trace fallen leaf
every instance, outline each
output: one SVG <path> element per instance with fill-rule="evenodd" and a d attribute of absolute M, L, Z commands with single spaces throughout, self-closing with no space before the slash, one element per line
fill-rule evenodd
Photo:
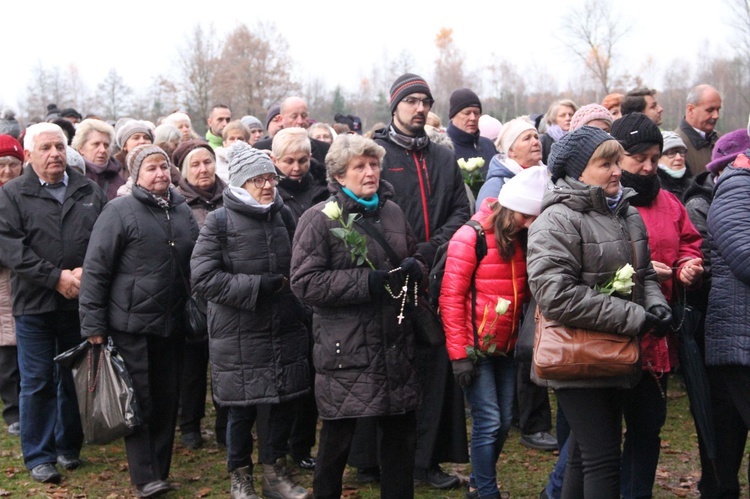
<path fill-rule="evenodd" d="M 7 491 L 3 489 L 0 489 L 0 497 L 6 497 L 11 496 L 11 492 Z"/>
<path fill-rule="evenodd" d="M 205 497 L 211 494 L 212 490 L 210 487 L 203 487 L 196 492 L 196 496 L 194 497 Z"/>

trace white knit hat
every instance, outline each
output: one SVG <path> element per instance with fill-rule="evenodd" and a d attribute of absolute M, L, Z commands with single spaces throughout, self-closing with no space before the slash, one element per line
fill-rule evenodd
<path fill-rule="evenodd" d="M 509 121 L 503 125 L 502 130 L 496 140 L 496 147 L 498 147 L 498 151 L 507 155 L 511 147 L 521 134 L 528 130 L 536 130 L 534 125 L 527 117 L 523 116 Z"/>
<path fill-rule="evenodd" d="M 502 206 L 525 215 L 532 216 L 538 216 L 541 212 L 542 199 L 547 188 L 548 177 L 547 168 L 542 165 L 529 167 L 520 172 L 506 182 L 503 186 L 498 196 L 498 200 Z"/>

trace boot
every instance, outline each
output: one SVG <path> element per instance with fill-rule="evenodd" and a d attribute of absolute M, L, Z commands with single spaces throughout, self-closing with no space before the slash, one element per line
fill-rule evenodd
<path fill-rule="evenodd" d="M 231 473 L 231 499 L 260 499 L 260 497 L 256 494 L 253 483 L 252 468 L 249 466 L 234 469 Z"/>
<path fill-rule="evenodd" d="M 263 464 L 263 474 L 262 493 L 266 499 L 308 499 L 311 497 L 307 489 L 294 483 L 287 471 L 286 464 L 286 458 L 283 457 L 276 460 L 273 465 Z"/>

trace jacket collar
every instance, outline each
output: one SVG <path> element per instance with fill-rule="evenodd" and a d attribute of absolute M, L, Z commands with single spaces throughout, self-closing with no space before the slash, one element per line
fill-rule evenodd
<path fill-rule="evenodd" d="M 452 122 L 450 122 L 446 131 L 447 134 L 451 139 L 455 143 L 462 146 L 476 148 L 479 141 L 480 135 L 478 131 L 472 134 L 464 131 L 455 126 Z"/>
<path fill-rule="evenodd" d="M 708 147 L 713 147 L 719 137 L 715 130 L 707 133 L 705 138 L 703 137 L 683 118 L 680 123 L 679 128 L 685 134 L 696 149 L 702 149 Z"/>

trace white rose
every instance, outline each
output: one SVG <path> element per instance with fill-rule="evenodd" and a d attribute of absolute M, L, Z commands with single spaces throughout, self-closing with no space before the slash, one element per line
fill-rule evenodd
<path fill-rule="evenodd" d="M 328 201 L 322 211 L 329 219 L 334 220 L 340 219 L 342 215 L 342 211 L 337 202 L 333 201 Z"/>
<path fill-rule="evenodd" d="M 502 315 L 506 314 L 511 303 L 510 301 L 503 298 L 499 298 L 495 308 L 495 313 L 496 311 L 497 315 Z"/>
<path fill-rule="evenodd" d="M 462 169 L 466 170 L 467 168 L 467 164 L 465 159 L 463 158 L 461 158 L 457 160 L 457 163 L 460 169 Z"/>
<path fill-rule="evenodd" d="M 625 281 L 631 278 L 634 274 L 634 269 L 631 264 L 627 264 L 620 268 L 617 272 L 615 276 L 615 280 L 621 281 Z"/>

